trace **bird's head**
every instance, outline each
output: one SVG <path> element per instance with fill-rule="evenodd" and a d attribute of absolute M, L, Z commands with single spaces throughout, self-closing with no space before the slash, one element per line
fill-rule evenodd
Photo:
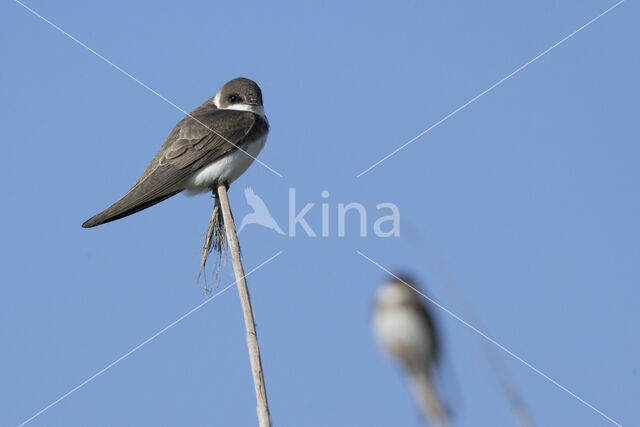
<path fill-rule="evenodd" d="M 250 111 L 262 116 L 264 116 L 262 93 L 260 87 L 252 80 L 245 78 L 237 78 L 228 82 L 218 91 L 213 100 L 213 102 L 217 108 L 222 109 L 246 111 Z"/>
<path fill-rule="evenodd" d="M 399 276 L 397 277 L 391 276 L 387 282 L 378 289 L 376 300 L 378 306 L 391 308 L 400 306 L 411 305 L 417 302 L 420 303 L 420 297 L 412 287 L 417 289 L 415 284 L 412 279 L 406 276 Z"/>

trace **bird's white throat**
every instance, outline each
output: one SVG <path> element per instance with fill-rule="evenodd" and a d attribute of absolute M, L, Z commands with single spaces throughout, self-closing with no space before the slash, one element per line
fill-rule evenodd
<path fill-rule="evenodd" d="M 243 111 L 247 111 L 252 112 L 268 122 L 268 121 L 264 112 L 264 107 L 261 105 L 239 104 L 234 104 L 227 107 L 221 108 L 220 105 L 220 91 L 215 96 L 213 100 L 214 105 L 219 109 L 230 110 Z"/>

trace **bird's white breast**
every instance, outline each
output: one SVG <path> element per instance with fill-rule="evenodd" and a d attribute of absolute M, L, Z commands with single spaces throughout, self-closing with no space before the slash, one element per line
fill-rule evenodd
<path fill-rule="evenodd" d="M 262 137 L 244 144 L 230 154 L 227 155 L 200 169 L 185 181 L 184 188 L 191 194 L 210 191 L 213 185 L 226 182 L 230 184 L 246 171 L 260 152 L 264 146 L 267 138 L 266 132 Z"/>
<path fill-rule="evenodd" d="M 384 307 L 377 310 L 374 316 L 374 325 L 376 334 L 379 340 L 389 353 L 402 359 L 410 358 L 414 362 L 419 364 L 423 361 L 429 360 L 432 352 L 432 344 L 429 331 L 424 321 L 415 311 L 403 306 L 397 306 L 393 307 Z"/>

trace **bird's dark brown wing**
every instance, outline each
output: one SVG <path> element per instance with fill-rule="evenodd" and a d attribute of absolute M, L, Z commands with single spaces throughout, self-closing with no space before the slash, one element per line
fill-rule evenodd
<path fill-rule="evenodd" d="M 176 125 L 162 146 L 160 151 L 152 161 L 137 182 L 123 197 L 108 208 L 85 222 L 82 226 L 88 228 L 128 216 L 162 201 L 182 191 L 180 184 L 189 176 L 201 168 L 238 149 L 237 147 L 253 129 L 256 123 L 256 116 L 250 112 L 230 110 L 220 110 L 209 104 L 205 103 Z"/>
<path fill-rule="evenodd" d="M 422 319 L 426 326 L 428 334 L 428 337 L 424 338 L 429 340 L 432 348 L 431 359 L 428 363 L 438 364 L 441 356 L 441 344 L 437 326 L 433 316 L 421 295 L 422 293 L 414 280 L 407 275 L 402 275 L 398 276 L 393 276 L 394 282 L 400 285 L 405 286 L 409 285 L 415 293 L 413 294 L 414 298 L 407 302 L 408 308 L 415 311 L 418 316 Z"/>
<path fill-rule="evenodd" d="M 433 317 L 430 312 L 427 308 L 423 301 L 417 301 L 417 303 L 413 306 L 414 308 L 424 320 L 428 330 L 429 335 L 428 340 L 429 338 L 431 342 L 432 352 L 431 354 L 432 358 L 431 363 L 437 364 L 439 363 L 441 350 L 440 349 L 440 340 L 437 328 L 434 321 Z"/>

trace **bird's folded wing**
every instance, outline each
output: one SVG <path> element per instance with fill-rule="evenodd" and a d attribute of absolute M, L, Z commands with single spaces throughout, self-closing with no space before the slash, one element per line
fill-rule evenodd
<path fill-rule="evenodd" d="M 107 209 L 85 222 L 82 227 L 88 228 L 125 217 L 160 202 L 182 191 L 179 187 L 183 180 L 201 168 L 238 149 L 239 146 L 255 125 L 255 117 L 251 112 L 199 108 L 176 125 L 166 140 L 158 154 L 149 165 L 135 185 L 119 200 Z"/>

